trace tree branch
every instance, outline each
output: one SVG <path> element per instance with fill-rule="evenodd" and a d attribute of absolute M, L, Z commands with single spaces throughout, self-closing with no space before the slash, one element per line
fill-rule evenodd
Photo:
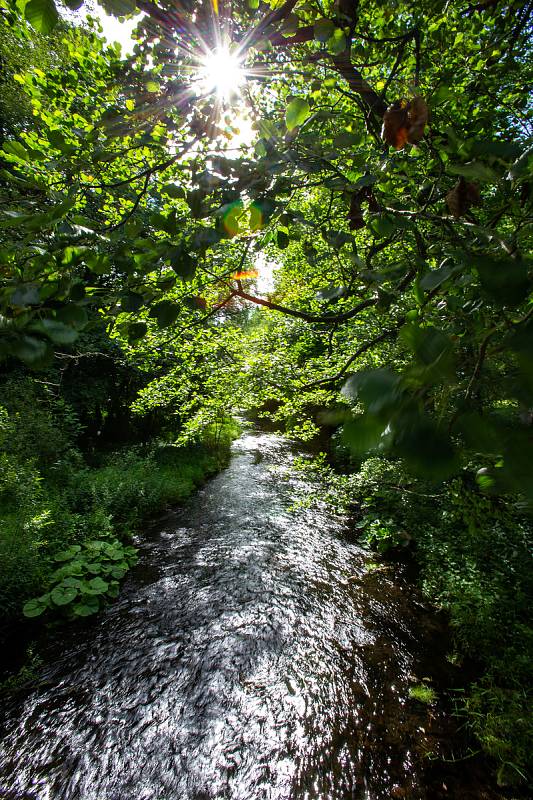
<path fill-rule="evenodd" d="M 317 323 L 337 323 L 346 321 L 354 317 L 366 308 L 376 305 L 378 298 L 370 298 L 362 301 L 356 306 L 350 310 L 341 314 L 333 315 L 315 315 L 305 312 L 292 309 L 250 294 L 243 290 L 241 282 L 237 281 L 238 288 L 236 295 L 257 305 L 259 305 L 308 322 Z"/>
<path fill-rule="evenodd" d="M 370 340 L 361 345 L 349 359 L 345 363 L 341 369 L 333 376 L 304 384 L 299 387 L 300 390 L 307 390 L 320 386 L 324 386 L 335 383 L 343 377 L 353 362 L 362 354 L 377 344 L 385 340 L 394 336 L 405 321 L 405 317 L 401 317 L 394 328 L 387 330 Z"/>

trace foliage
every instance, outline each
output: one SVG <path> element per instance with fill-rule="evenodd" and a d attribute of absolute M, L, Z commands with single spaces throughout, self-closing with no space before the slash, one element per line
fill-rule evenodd
<path fill-rule="evenodd" d="M 85 617 L 97 612 L 105 600 L 117 597 L 119 590 L 119 582 L 136 560 L 136 549 L 130 546 L 124 546 L 118 539 L 86 541 L 83 545 L 71 545 L 68 549 L 55 554 L 53 560 L 61 564 L 50 575 L 49 591 L 42 595 L 26 602 L 23 608 L 23 615 L 30 618 L 40 616 L 48 609 L 65 611 L 75 616 Z"/>
<path fill-rule="evenodd" d="M 352 490 L 350 498 L 370 521 L 370 525 L 358 525 L 367 538 L 377 514 L 386 519 L 386 536 L 376 535 L 371 544 L 379 550 L 410 543 L 420 564 L 423 591 L 430 600 L 448 613 L 456 647 L 462 658 L 468 657 L 481 667 L 482 676 L 466 693 L 463 707 L 469 725 L 477 735 L 484 749 L 499 762 L 501 781 L 513 783 L 532 772 L 529 744 L 532 730 L 531 701 L 533 638 L 529 612 L 533 591 L 530 555 L 533 542 L 531 520 L 513 503 L 484 495 L 466 472 L 461 479 L 455 478 L 437 493 L 431 483 L 414 480 L 401 462 L 375 457 L 364 462 L 357 474 L 346 478 Z"/>
<path fill-rule="evenodd" d="M 528 7 L 514 2 L 509 13 L 498 14 L 494 4 L 480 6 L 400 3 L 397 14 L 369 0 L 346 13 L 329 6 L 319 17 L 312 6 L 289 0 L 272 11 L 237 3 L 233 9 L 233 35 L 249 75 L 268 75 L 272 91 L 267 101 L 248 83 L 240 103 L 254 117 L 255 145 L 232 155 L 222 125 L 236 100 L 193 96 L 198 31 L 209 7 L 181 12 L 180 21 L 192 44 L 170 57 L 173 30 L 148 2 L 137 4 L 147 15 L 140 24 L 134 56 L 124 63 L 92 33 L 70 34 L 61 41 L 73 70 L 27 68 L 13 76 L 33 107 L 34 123 L 4 144 L 6 207 L 3 218 L 5 271 L 3 352 L 36 368 L 76 340 L 95 309 L 132 345 L 174 329 L 204 328 L 216 339 L 220 329 L 210 323 L 218 312 L 226 323 L 234 304 L 255 303 L 288 317 L 289 343 L 281 348 L 267 335 L 276 361 L 261 389 L 310 407 L 316 388 L 335 389 L 354 371 L 344 390 L 353 413 L 345 422 L 346 443 L 358 455 L 378 448 L 404 458 L 414 471 L 440 480 L 456 472 L 472 447 L 484 457 L 491 484 L 500 491 L 520 491 L 531 499 L 531 440 L 525 421 L 531 401 L 530 235 L 529 146 L 523 75 L 530 67 Z M 4 23 L 24 37 L 54 28 L 53 0 L 26 5 L 25 19 L 6 13 Z M 281 265 L 276 292 L 267 299 L 254 294 L 248 269 L 263 253 Z M 503 423 L 492 412 L 495 401 L 511 403 L 516 412 Z"/>
<path fill-rule="evenodd" d="M 0 695 L 5 694 L 11 694 L 36 680 L 39 674 L 39 670 L 42 666 L 42 658 L 37 654 L 32 646 L 29 646 L 25 655 L 25 662 L 16 674 L 12 674 L 0 682 Z"/>
<path fill-rule="evenodd" d="M 66 404 L 64 397 L 51 395 L 27 375 L 16 373 L 0 386 L 0 400 L 6 404 L 0 407 L 0 554 L 2 565 L 0 576 L 0 595 L 3 611 L 0 639 L 5 640 L 19 622 L 22 606 L 26 617 L 36 617 L 48 611 L 74 617 L 96 612 L 103 602 L 116 596 L 119 583 L 134 561 L 134 549 L 126 543 L 144 518 L 186 499 L 198 485 L 225 463 L 235 428 L 227 422 L 185 447 L 177 447 L 157 440 L 106 453 L 92 451 L 93 465 L 89 464 L 79 445 L 83 433 L 74 408 Z"/>

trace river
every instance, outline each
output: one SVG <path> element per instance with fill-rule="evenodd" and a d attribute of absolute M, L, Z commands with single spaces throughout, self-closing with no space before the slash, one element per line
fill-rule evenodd
<path fill-rule="evenodd" d="M 293 500 L 314 488 L 290 465 L 297 452 L 288 441 L 273 433 L 247 431 L 235 444 L 231 465 L 202 488 L 186 506 L 162 518 L 140 539 L 140 564 L 132 571 L 118 600 L 93 623 L 53 637 L 38 686 L 11 701 L 6 709 L 0 752 L 0 797 L 12 800 L 367 800 L 403 797 L 413 800 L 475 796 L 465 791 L 454 794 L 439 774 L 428 784 L 428 756 L 438 756 L 447 712 L 437 704 L 429 707 L 409 696 L 409 686 L 427 676 L 433 661 L 443 660 L 443 640 L 431 614 L 424 608 L 400 565 L 374 569 L 369 554 L 358 545 L 346 522 L 325 507 L 295 508 Z"/>

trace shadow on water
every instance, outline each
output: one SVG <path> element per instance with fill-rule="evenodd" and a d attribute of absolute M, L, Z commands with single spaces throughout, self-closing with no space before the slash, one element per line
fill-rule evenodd
<path fill-rule="evenodd" d="M 272 433 L 250 432 L 236 441 L 231 466 L 205 486 L 187 506 L 157 522 L 140 542 L 141 558 L 119 600 L 92 625 L 50 645 L 41 683 L 24 698 L 15 698 L 7 710 L 0 750 L 0 797 L 12 800 L 335 800 L 386 800 L 397 797 L 425 800 L 495 797 L 471 768 L 456 791 L 444 783 L 442 770 L 431 776 L 427 755 L 447 752 L 450 730 L 447 713 L 437 705 L 427 707 L 409 697 L 409 685 L 428 674 L 432 660 L 442 660 L 440 629 L 416 598 L 400 566 L 369 571 L 367 554 L 351 538 L 344 522 L 324 509 L 292 509 L 294 495 L 309 488 L 291 466 L 294 453 L 287 441 Z"/>

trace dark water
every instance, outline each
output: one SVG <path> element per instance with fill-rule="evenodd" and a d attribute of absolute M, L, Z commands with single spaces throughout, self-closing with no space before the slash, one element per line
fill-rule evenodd
<path fill-rule="evenodd" d="M 368 555 L 356 545 L 342 522 L 325 509 L 291 509 L 294 498 L 311 488 L 291 468 L 291 446 L 275 434 L 247 433 L 236 444 L 231 466 L 206 486 L 187 507 L 167 517 L 141 545 L 141 560 L 119 600 L 94 624 L 52 645 L 40 686 L 8 707 L 0 753 L 0 797 L 41 800 L 276 800 L 346 799 L 379 800 L 400 797 L 422 800 L 452 796 L 442 780 L 428 786 L 426 753 L 438 755 L 444 712 L 409 699 L 408 690 L 414 679 L 425 677 L 436 652 L 438 634 L 428 628 L 430 618 L 418 604 L 400 568 L 368 569 Z"/>

